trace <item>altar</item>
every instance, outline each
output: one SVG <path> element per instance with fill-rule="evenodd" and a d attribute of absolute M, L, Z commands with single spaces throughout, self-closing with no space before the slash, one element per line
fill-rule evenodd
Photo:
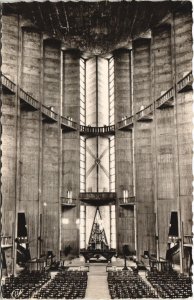
<path fill-rule="evenodd" d="M 106 262 L 111 262 L 112 257 L 116 254 L 116 249 L 111 248 L 109 244 L 108 243 L 105 231 L 103 225 L 103 223 L 99 209 L 99 207 L 97 207 L 91 231 L 90 236 L 87 247 L 85 248 L 80 249 L 80 254 L 84 255 L 85 261 L 86 262 L 93 262 L 91 261 L 101 262 L 105 261 Z"/>
<path fill-rule="evenodd" d="M 106 262 L 111 262 L 112 257 L 115 255 L 116 255 L 116 249 L 104 249 L 106 250 L 100 249 L 81 249 L 80 252 L 80 254 L 82 254 L 84 258 L 86 263 L 89 262 L 93 258 L 97 258 L 95 259 L 99 260 L 101 255 L 103 257 L 108 261 Z"/>

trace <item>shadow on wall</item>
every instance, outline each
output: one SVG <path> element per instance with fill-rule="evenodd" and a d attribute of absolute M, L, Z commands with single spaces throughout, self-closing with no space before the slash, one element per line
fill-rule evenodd
<path fill-rule="evenodd" d="M 70 260 L 71 260 L 77 257 L 74 253 L 73 249 L 70 245 L 66 245 L 68 246 L 65 246 L 63 250 L 61 252 L 62 256 L 66 257 L 65 258 L 65 259 Z"/>
<path fill-rule="evenodd" d="M 73 248 L 69 245 L 67 246 L 65 246 L 63 252 L 64 255 L 67 256 L 69 255 L 72 249 Z"/>

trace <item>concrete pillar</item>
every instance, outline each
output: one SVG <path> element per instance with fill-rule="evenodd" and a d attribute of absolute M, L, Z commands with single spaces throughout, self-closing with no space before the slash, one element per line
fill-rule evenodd
<path fill-rule="evenodd" d="M 132 112 L 132 103 L 131 76 L 131 51 L 124 49 L 120 49 L 114 52 L 115 80 L 115 124 L 119 121 L 125 116 L 131 116 Z M 133 196 L 133 164 L 132 141 L 132 132 L 123 132 L 116 129 L 115 136 L 115 148 L 116 180 L 116 191 L 118 199 L 123 197 L 123 190 L 127 190 L 129 196 Z M 122 253 L 122 247 L 123 243 L 129 244 L 129 248 L 134 251 L 134 216 L 133 209 L 129 208 L 123 208 L 118 205 L 117 208 L 117 243 L 118 251 Z"/>
<path fill-rule="evenodd" d="M 192 159 L 192 151 L 191 147 L 192 139 L 192 90 L 182 93 L 178 93 L 176 84 L 175 86 L 175 107 L 174 112 L 175 134 L 175 147 L 176 161 L 175 163 L 177 187 L 176 192 L 177 201 L 179 212 L 179 223 L 180 249 L 180 261 L 181 271 L 188 272 L 190 271 L 190 263 L 191 257 L 188 257 L 188 253 L 192 250 L 184 246 L 184 235 L 192 235 L 192 167 L 191 163 Z M 172 15 L 172 34 L 171 39 L 173 55 L 173 67 L 174 81 L 175 83 L 185 76 L 185 74 L 189 73 L 192 69 L 192 20 L 191 5 L 190 3 L 184 11 L 176 12 Z"/>
<path fill-rule="evenodd" d="M 79 215 L 79 202 L 80 182 L 79 173 L 80 149 L 80 145 L 79 130 L 75 132 L 64 133 L 62 139 L 62 196 L 66 197 L 68 191 L 72 191 L 72 195 L 73 199 L 76 199 L 76 207 L 68 209 L 63 208 L 62 215 L 61 240 L 62 250 L 66 245 L 70 245 L 72 248 L 74 253 L 77 253 L 79 248 L 79 234 L 78 229 L 76 224 L 76 220 Z M 76 50 L 70 50 L 68 51 L 64 51 L 63 60 L 63 101 L 62 105 L 63 109 L 63 115 L 71 117 L 75 121 L 79 124 L 80 116 L 80 53 Z M 68 219 L 68 224 L 63 223 L 63 219 Z"/>
<path fill-rule="evenodd" d="M 152 145 L 153 142 L 152 137 L 152 133 L 154 129 L 152 121 L 148 122 L 138 122 L 134 119 L 134 142 L 136 181 L 136 185 L 135 189 L 136 193 L 136 211 L 137 217 L 136 221 L 137 227 L 137 255 L 139 260 L 145 251 L 149 251 L 150 254 L 156 254 L 155 231 L 155 219 L 154 204 L 153 181 L 153 168 Z M 151 92 L 151 84 L 150 49 L 151 39 L 138 39 L 133 42 L 133 100 L 134 114 L 141 110 L 142 106 L 145 107 L 152 103 Z"/>
<path fill-rule="evenodd" d="M 46 252 L 51 249 L 55 255 L 59 255 L 60 224 L 60 218 L 59 211 L 61 210 L 60 199 L 60 159 L 60 143 L 61 133 L 60 122 L 50 123 L 43 122 L 42 135 L 43 135 L 42 142 L 43 151 L 42 156 L 42 190 L 41 209 L 43 222 L 41 230 L 42 232 L 42 251 Z M 60 116 L 61 112 L 60 85 L 60 62 L 61 56 L 60 49 L 60 45 L 59 41 L 46 39 L 44 41 L 43 82 L 43 103 L 47 106 L 53 107 L 53 111 L 58 113 Z"/>
<path fill-rule="evenodd" d="M 192 140 L 192 106 L 193 102 L 192 97 L 192 91 L 189 91 L 185 93 L 178 93 L 176 94 L 177 132 L 178 154 L 178 160 L 179 168 L 178 166 L 179 176 L 179 186 L 181 209 L 181 213 L 183 225 L 184 234 L 191 234 L 192 230 L 192 183 L 192 167 L 191 163 L 192 159 L 192 146 L 191 148 Z M 176 77 L 177 81 L 181 79 L 185 74 L 189 73 L 192 69 L 192 15 L 191 11 L 176 12 L 174 18 L 174 29 L 176 68 Z"/>
<path fill-rule="evenodd" d="M 175 196 L 175 191 L 174 152 L 174 117 L 173 108 L 167 108 L 163 109 L 156 109 L 154 113 L 154 125 L 153 140 L 154 138 L 153 153 L 155 158 L 154 169 L 155 176 L 154 183 L 155 188 L 154 193 L 156 212 L 157 231 L 159 246 L 159 251 L 158 256 L 165 258 L 166 254 L 168 239 L 169 228 L 171 211 L 177 211 L 177 204 Z M 172 74 L 172 64 L 171 41 L 171 26 L 167 24 L 153 30 L 152 35 L 151 61 L 152 73 L 152 99 L 155 100 L 165 91 L 172 87 L 173 83 Z"/>
<path fill-rule="evenodd" d="M 38 242 L 37 240 L 39 232 L 39 203 L 40 199 L 39 188 L 39 178 L 40 174 L 39 171 L 41 144 L 41 111 L 31 111 L 21 110 L 20 135 L 20 196 L 18 206 L 18 211 L 26 214 L 28 236 L 30 243 L 29 245 L 32 257 L 37 257 L 38 253 Z M 41 102 L 40 94 L 41 86 L 41 66 L 40 62 L 41 58 L 41 33 L 29 27 L 27 28 L 23 27 L 22 30 L 22 58 L 21 81 L 22 88 L 35 98 Z"/>
<path fill-rule="evenodd" d="M 19 115 L 19 106 L 18 91 L 16 87 L 15 94 L 6 94 L 3 92 L 1 96 L 2 103 L 1 110 L 2 115 L 1 120 L 2 129 L 1 134 L 1 138 L 2 142 L 1 147 L 2 155 L 1 159 L 2 165 L 1 171 L 2 175 L 1 180 L 2 184 L 1 188 L 2 198 L 2 203 L 1 234 L 4 236 L 11 236 L 13 241 L 13 248 L 6 250 L 6 257 L 8 276 L 14 269 L 14 265 L 13 260 L 15 256 L 15 245 L 14 241 L 15 237 L 16 219 L 16 209 L 17 187 L 17 171 L 18 173 L 17 164 L 17 144 L 18 140 L 17 135 L 17 123 Z M 2 64 L 1 69 L 2 73 L 16 84 L 18 83 L 19 77 L 19 38 L 18 40 L 19 32 L 19 16 L 14 14 L 12 15 L 2 15 L 2 46 L 1 50 L 2 60 Z"/>

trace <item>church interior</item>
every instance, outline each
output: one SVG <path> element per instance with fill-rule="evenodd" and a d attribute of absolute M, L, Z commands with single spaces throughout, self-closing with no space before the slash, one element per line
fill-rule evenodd
<path fill-rule="evenodd" d="M 52 1 L 40 2 L 25 2 L 3 3 L 1 21 L 2 62 L 1 71 L 1 152 L 1 194 L 2 198 L 1 215 L 1 294 L 3 298 L 26 299 L 82 299 L 155 298 L 187 298 L 192 296 L 192 109 L 193 105 L 192 94 L 192 3 L 188 1 Z"/>

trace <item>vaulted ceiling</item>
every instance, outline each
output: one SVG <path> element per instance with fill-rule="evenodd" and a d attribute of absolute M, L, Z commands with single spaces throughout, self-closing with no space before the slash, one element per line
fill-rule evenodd
<path fill-rule="evenodd" d="M 24 2 L 9 3 L 3 4 L 3 13 L 19 13 L 30 19 L 34 24 L 42 30 L 49 33 L 53 37 L 62 40 L 65 46 L 95 53 L 106 53 L 120 47 L 124 47 L 128 45 L 132 39 L 137 37 L 159 23 L 165 18 L 167 18 L 171 11 L 179 9 L 186 9 L 190 2 L 180 1 L 157 1 L 153 2 L 149 1 L 101 1 L 93 2 L 73 1 L 47 2 L 32 2 L 28 3 Z"/>

